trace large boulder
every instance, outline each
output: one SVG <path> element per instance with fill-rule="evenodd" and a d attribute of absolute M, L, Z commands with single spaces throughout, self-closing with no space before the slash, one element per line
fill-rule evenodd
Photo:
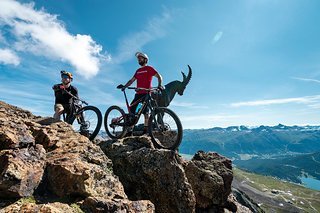
<path fill-rule="evenodd" d="M 112 159 L 114 173 L 118 175 L 125 188 L 125 190 L 129 198 L 135 200 L 149 200 L 155 204 L 156 212 L 195 212 L 195 199 L 194 194 L 185 174 L 182 164 L 182 160 L 176 152 L 162 149 L 154 149 L 154 148 L 149 138 L 143 136 L 141 137 L 131 137 L 116 141 L 108 141 L 100 145 L 108 157 Z"/>
<path fill-rule="evenodd" d="M 49 186 L 55 194 L 61 197 L 71 195 L 76 195 L 85 197 L 92 196 L 98 196 L 108 198 L 118 197 L 119 198 L 126 198 L 123 187 L 119 180 L 112 172 L 112 163 L 103 153 L 99 147 L 91 143 L 84 136 L 80 136 L 77 141 L 70 139 L 64 143 L 64 146 L 56 149 L 48 153 L 47 166 L 47 172 Z"/>
<path fill-rule="evenodd" d="M 232 166 L 231 160 L 212 152 L 206 153 L 202 151 L 198 151 L 194 156 L 191 161 L 185 161 L 185 171 L 188 179 L 191 184 L 196 197 L 197 203 L 197 207 L 201 209 L 207 209 L 213 206 L 225 206 L 229 195 L 231 191 L 231 185 L 233 177 Z"/>
<path fill-rule="evenodd" d="M 11 198 L 9 197 L 16 198 L 23 197 L 32 195 L 34 191 L 38 186 L 41 180 L 44 172 L 45 165 L 46 153 L 44 149 L 41 145 L 37 145 L 37 146 L 26 148 L 10 150 L 4 150 L 0 151 L 0 197 Z"/>
<path fill-rule="evenodd" d="M 1 106 L 2 102 L 0 102 L 0 150 L 7 149 L 21 148 L 31 146 L 35 144 L 35 140 L 32 136 L 28 126 L 24 123 L 23 118 L 19 117 L 20 116 L 28 117 L 26 113 L 18 113 L 19 116 L 15 117 L 8 114 L 13 111 L 11 111 L 5 110 L 7 109 Z M 15 112 L 14 115 L 16 114 Z"/>

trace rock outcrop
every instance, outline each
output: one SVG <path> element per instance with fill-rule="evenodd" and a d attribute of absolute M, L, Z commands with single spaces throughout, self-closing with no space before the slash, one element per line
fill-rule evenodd
<path fill-rule="evenodd" d="M 108 157 L 112 160 L 114 173 L 119 177 L 124 186 L 126 193 L 130 199 L 138 200 L 145 199 L 149 200 L 154 203 L 157 212 L 220 212 L 227 208 L 233 211 L 237 208 L 228 198 L 231 191 L 231 185 L 233 177 L 232 170 L 231 161 L 215 153 L 206 153 L 199 151 L 190 162 L 185 160 L 176 152 L 162 149 L 155 149 L 150 141 L 146 136 L 141 137 L 130 137 L 115 141 L 111 140 L 99 143 L 102 149 Z"/>
<path fill-rule="evenodd" d="M 11 150 L 4 150 L 0 151 L 0 197 L 9 198 L 7 197 L 15 198 L 24 197 L 33 195 L 34 191 L 38 186 L 44 174 L 46 154 L 45 151 L 41 145 L 37 145 L 33 147 Z"/>
<path fill-rule="evenodd" d="M 182 159 L 175 152 L 163 149 L 159 150 L 154 148 L 150 140 L 146 137 L 141 137 L 129 137 L 122 140 L 112 141 L 111 140 L 101 144 L 102 148 L 106 154 L 113 162 L 113 169 L 115 173 L 119 177 L 125 188 L 125 190 L 129 198 L 138 200 L 143 199 L 151 200 L 156 206 L 156 212 L 193 212 L 195 208 L 195 196 L 185 174 L 182 164 Z"/>
<path fill-rule="evenodd" d="M 128 212 L 150 212 L 154 211 L 154 205 L 149 201 L 130 201 L 124 191 L 123 186 L 118 177 L 113 174 L 112 169 L 112 163 L 97 145 L 94 144 L 85 137 L 79 134 L 74 132 L 69 124 L 62 122 L 53 123 L 49 125 L 44 125 L 44 119 L 39 117 L 34 116 L 29 112 L 7 104 L 0 101 L 0 199 L 17 199 L 30 196 L 39 197 L 50 197 L 51 201 L 49 204 L 33 203 L 13 204 L 4 208 L 4 212 L 73 212 L 64 205 L 57 205 L 55 200 L 67 199 L 80 200 L 79 206 L 83 209 L 91 210 L 95 212 L 104 212 L 99 210 L 111 208 L 113 212 L 120 211 L 124 209 Z M 100 203 L 104 203 L 105 207 L 100 207 Z"/>
<path fill-rule="evenodd" d="M 192 160 L 185 163 L 185 170 L 188 180 L 191 184 L 196 197 L 197 203 L 197 207 L 200 209 L 207 209 L 213 206 L 224 206 L 231 191 L 231 185 L 233 177 L 232 170 L 232 164 L 230 160 L 221 156 L 216 153 L 205 153 L 199 150 L 192 159 Z"/>
<path fill-rule="evenodd" d="M 183 159 L 177 152 L 155 148 L 148 136 L 134 137 L 129 137 L 119 140 L 100 140 L 98 145 L 90 141 L 85 137 L 73 131 L 69 124 L 62 122 L 52 123 L 52 120 L 35 116 L 29 112 L 0 101 L 0 212 L 133 212 L 249 212 L 246 208 L 239 205 L 231 194 L 232 170 L 231 161 L 226 158 L 215 153 L 207 153 L 199 151 L 190 161 Z"/>

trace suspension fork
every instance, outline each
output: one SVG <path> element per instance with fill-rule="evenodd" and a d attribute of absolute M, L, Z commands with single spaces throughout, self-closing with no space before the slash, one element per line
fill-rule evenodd
<path fill-rule="evenodd" d="M 84 124 L 85 121 L 84 120 L 83 112 L 81 108 L 79 111 L 74 114 L 79 125 L 80 124 Z"/>
<path fill-rule="evenodd" d="M 129 113 L 130 111 L 130 105 L 129 105 L 127 96 L 125 90 L 123 90 L 123 91 L 125 98 L 126 104 L 128 111 Z"/>

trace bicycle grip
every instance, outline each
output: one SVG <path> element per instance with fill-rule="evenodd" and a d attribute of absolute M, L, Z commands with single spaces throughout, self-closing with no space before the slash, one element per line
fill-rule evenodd
<path fill-rule="evenodd" d="M 122 84 L 121 84 L 117 86 L 117 89 L 121 89 L 125 86 Z"/>

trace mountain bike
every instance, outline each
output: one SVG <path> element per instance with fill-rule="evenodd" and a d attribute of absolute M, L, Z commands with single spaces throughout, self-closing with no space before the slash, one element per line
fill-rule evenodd
<path fill-rule="evenodd" d="M 153 88 L 149 89 L 133 87 L 127 87 L 127 89 L 143 90 L 148 92 L 145 97 L 139 99 L 130 105 L 129 105 L 125 88 L 123 91 L 128 112 L 127 114 L 121 107 L 114 105 L 108 108 L 105 114 L 104 120 L 104 124 L 106 132 L 109 137 L 113 139 L 119 139 L 125 136 L 128 130 L 134 128 L 146 108 L 150 109 L 150 116 L 148 122 L 148 133 L 155 147 L 159 148 L 163 148 L 172 150 L 176 150 L 179 146 L 181 142 L 183 133 L 182 125 L 178 116 L 171 110 L 167 108 L 163 107 L 158 107 L 157 103 L 150 94 L 160 92 L 159 88 Z M 138 103 L 142 103 L 141 107 L 140 107 L 136 113 L 131 113 L 130 108 Z M 120 85 L 116 88 L 121 89 L 123 85 Z"/>
<path fill-rule="evenodd" d="M 72 125 L 74 130 L 85 136 L 89 138 L 89 140 L 93 140 L 96 137 L 100 130 L 102 123 L 102 113 L 97 107 L 88 105 L 89 104 L 85 101 L 80 99 L 69 92 L 65 90 L 65 92 L 72 96 L 72 101 L 70 106 L 70 110 L 68 113 L 64 112 L 63 117 L 64 121 Z M 87 106 L 82 106 L 85 105 Z"/>

